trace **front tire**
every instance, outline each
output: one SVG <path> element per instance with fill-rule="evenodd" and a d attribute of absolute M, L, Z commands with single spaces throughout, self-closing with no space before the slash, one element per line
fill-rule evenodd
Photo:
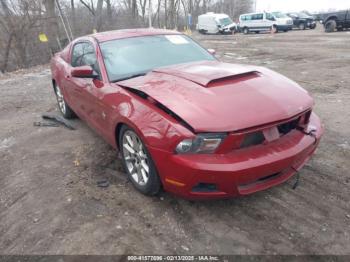
<path fill-rule="evenodd" d="M 274 34 L 278 32 L 278 29 L 276 25 L 273 25 L 270 30 L 270 33 Z"/>
<path fill-rule="evenodd" d="M 305 30 L 306 28 L 305 23 L 300 23 L 299 26 L 300 31 L 301 30 Z"/>
<path fill-rule="evenodd" d="M 129 127 L 125 125 L 121 128 L 119 135 L 119 146 L 122 158 L 122 162 L 125 170 L 129 178 L 133 185 L 137 190 L 143 194 L 151 196 L 156 194 L 160 191 L 161 187 L 161 182 L 159 177 L 154 163 L 146 147 L 140 137 L 136 133 L 136 132 Z"/>
<path fill-rule="evenodd" d="M 63 93 L 61 89 L 58 85 L 55 85 L 54 88 L 58 105 L 60 111 L 64 118 L 69 119 L 75 118 L 76 116 L 73 110 L 69 107 L 64 98 Z"/>
<path fill-rule="evenodd" d="M 243 34 L 247 35 L 248 33 L 249 35 L 249 29 L 246 27 L 244 27 L 243 30 Z"/>
<path fill-rule="evenodd" d="M 330 20 L 326 22 L 325 27 L 325 32 L 330 33 L 330 32 L 334 32 L 335 30 L 337 25 L 335 20 Z"/>

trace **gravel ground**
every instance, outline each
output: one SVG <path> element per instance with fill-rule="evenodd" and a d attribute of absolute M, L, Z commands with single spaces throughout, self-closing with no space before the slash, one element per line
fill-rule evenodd
<path fill-rule="evenodd" d="M 302 169 L 300 185 L 296 190 L 292 189 L 294 178 L 279 186 L 247 197 L 221 201 L 191 202 L 163 193 L 157 197 L 146 197 L 136 192 L 126 179 L 116 152 L 80 120 L 71 121 L 78 129 L 73 131 L 60 127 L 34 127 L 32 122 L 41 120 L 41 114 L 45 112 L 58 113 L 53 92 L 50 83 L 50 73 L 47 65 L 3 75 L 0 79 L 0 254 L 265 254 L 350 254 L 350 73 L 350 32 L 341 32 L 326 34 L 319 29 L 276 34 L 260 34 L 225 36 L 205 36 L 194 34 L 194 38 L 208 48 L 216 48 L 219 59 L 229 62 L 263 65 L 277 71 L 298 82 L 315 97 L 315 110 L 323 120 L 326 131 L 319 148 L 312 160 Z M 97 187 L 97 181 L 104 178 L 110 180 L 110 186 L 106 188 Z"/>

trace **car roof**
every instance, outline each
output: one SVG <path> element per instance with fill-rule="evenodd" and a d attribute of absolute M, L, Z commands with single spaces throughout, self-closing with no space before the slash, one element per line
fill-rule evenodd
<path fill-rule="evenodd" d="M 268 12 L 252 12 L 254 13 L 249 13 L 241 14 L 240 16 L 248 15 L 261 14 L 266 13 L 270 13 Z"/>
<path fill-rule="evenodd" d="M 217 13 L 210 12 L 206 13 L 198 16 L 200 17 L 204 17 L 209 16 L 207 17 L 222 18 L 230 17 L 226 14 L 222 13 Z"/>
<path fill-rule="evenodd" d="M 128 38 L 133 37 L 142 36 L 163 35 L 168 34 L 166 35 L 173 34 L 180 34 L 182 33 L 172 30 L 159 29 L 147 28 L 142 28 L 138 29 L 128 29 L 109 31 L 95 33 L 88 36 L 94 38 L 99 42 L 103 42 L 118 39 Z"/>

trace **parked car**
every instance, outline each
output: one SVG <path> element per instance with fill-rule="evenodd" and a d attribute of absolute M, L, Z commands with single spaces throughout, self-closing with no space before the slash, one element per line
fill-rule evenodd
<path fill-rule="evenodd" d="M 155 195 L 161 188 L 181 196 L 192 199 L 224 198 L 250 194 L 280 184 L 294 175 L 308 160 L 316 149 L 323 131 L 320 120 L 312 110 L 314 103 L 308 92 L 294 82 L 279 74 L 263 67 L 233 64 L 219 62 L 213 55 L 187 36 L 174 31 L 147 29 L 134 29 L 105 32 L 77 38 L 62 51 L 56 54 L 51 61 L 52 82 L 59 108 L 65 119 L 76 116 L 85 121 L 111 145 L 119 150 L 125 171 L 135 188 L 146 195 Z"/>
<path fill-rule="evenodd" d="M 245 34 L 252 32 L 258 33 L 264 31 L 272 31 L 276 32 L 281 31 L 287 31 L 292 29 L 292 19 L 286 16 L 279 12 L 276 12 L 276 16 L 272 13 L 260 12 L 262 13 L 256 13 L 244 14 L 240 15 L 239 20 L 239 26 L 240 30 Z"/>
<path fill-rule="evenodd" d="M 290 17 L 285 14 L 281 12 L 273 12 L 271 13 L 274 17 L 276 22 L 277 28 L 278 31 L 282 31 L 286 32 L 292 30 L 293 26 L 293 21 Z"/>
<path fill-rule="evenodd" d="M 288 17 L 289 15 L 293 20 L 293 24 L 295 28 L 299 28 L 300 30 L 304 30 L 308 28 L 311 29 L 315 29 L 316 27 L 316 22 L 313 16 L 308 15 L 304 13 L 300 12 L 301 13 L 288 13 Z"/>
<path fill-rule="evenodd" d="M 225 14 L 219 14 L 211 12 L 198 16 L 197 30 L 201 33 L 206 34 L 219 34 L 217 33 L 226 34 L 231 34 L 236 32 L 237 30 L 237 24 L 233 22 L 229 16 Z"/>
<path fill-rule="evenodd" d="M 342 11 L 335 12 L 320 14 L 319 16 L 324 26 L 326 32 L 333 32 L 337 29 L 338 30 L 350 29 L 350 10 L 344 10 Z"/>

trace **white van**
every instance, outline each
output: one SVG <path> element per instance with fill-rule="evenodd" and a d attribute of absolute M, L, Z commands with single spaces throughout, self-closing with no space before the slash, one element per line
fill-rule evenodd
<path fill-rule="evenodd" d="M 198 16 L 197 30 L 201 33 L 206 34 L 206 33 L 210 34 L 214 34 L 223 33 L 221 34 L 230 33 L 235 33 L 237 30 L 237 24 L 233 22 L 229 16 L 225 14 L 219 14 L 211 12 Z"/>
<path fill-rule="evenodd" d="M 285 14 L 281 12 L 271 12 L 271 13 L 274 17 L 276 22 L 277 28 L 278 31 L 282 31 L 286 32 L 290 30 L 292 30 L 293 26 L 293 19 Z"/>
<path fill-rule="evenodd" d="M 240 15 L 239 22 L 240 20 L 239 27 L 244 34 L 248 34 L 250 32 L 254 32 L 258 33 L 262 31 L 272 31 L 276 32 L 280 30 L 281 31 L 286 31 L 291 30 L 293 26 L 293 22 L 291 18 L 285 17 L 282 13 L 278 12 L 270 13 L 264 12 L 259 13 L 254 13 L 244 14 Z"/>

